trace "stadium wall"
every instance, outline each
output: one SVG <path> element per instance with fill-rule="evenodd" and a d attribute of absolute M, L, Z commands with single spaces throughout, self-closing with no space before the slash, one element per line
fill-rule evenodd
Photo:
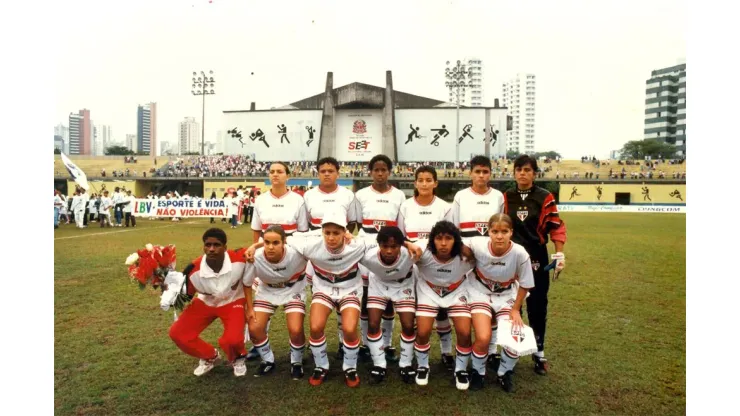
<path fill-rule="evenodd" d="M 572 183 L 560 183 L 559 202 L 569 204 L 603 205 L 618 204 L 625 204 L 626 201 L 617 199 L 617 194 L 623 194 L 619 196 L 625 199 L 629 195 L 629 205 L 686 205 L 687 199 L 686 184 L 657 184 L 653 183 L 635 184 L 588 184 Z M 644 194 L 644 188 L 647 188 L 647 195 Z M 602 191 L 599 198 L 599 187 Z"/>

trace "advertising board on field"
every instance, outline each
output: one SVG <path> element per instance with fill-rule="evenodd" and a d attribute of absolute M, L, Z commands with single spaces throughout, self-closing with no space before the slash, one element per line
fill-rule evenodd
<path fill-rule="evenodd" d="M 557 206 L 559 212 L 609 212 L 616 213 L 620 212 L 637 213 L 677 213 L 686 214 L 686 205 L 596 205 L 574 204 L 561 204 Z"/>

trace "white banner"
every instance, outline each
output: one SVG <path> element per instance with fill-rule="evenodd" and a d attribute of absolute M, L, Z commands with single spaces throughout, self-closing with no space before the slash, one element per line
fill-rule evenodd
<path fill-rule="evenodd" d="M 340 161 L 368 161 L 375 155 L 382 153 L 382 110 L 376 109 L 365 109 L 361 110 L 337 110 L 335 114 L 335 136 L 336 140 L 335 157 Z"/>
<path fill-rule="evenodd" d="M 656 206 L 634 205 L 592 205 L 570 204 L 563 204 L 557 206 L 559 212 L 617 212 L 640 213 L 677 213 L 686 214 L 686 206 Z"/>
<path fill-rule="evenodd" d="M 172 199 L 135 199 L 133 209 L 133 215 L 143 217 L 176 217 L 180 218 L 193 217 L 209 217 L 228 218 L 228 210 L 229 206 L 227 201 L 222 199 Z"/>
<path fill-rule="evenodd" d="M 274 110 L 265 111 L 223 112 L 222 128 L 225 133 L 224 153 L 230 155 L 238 154 L 251 156 L 258 161 L 270 161 L 279 160 L 288 162 L 293 161 L 317 160 L 323 110 Z"/>

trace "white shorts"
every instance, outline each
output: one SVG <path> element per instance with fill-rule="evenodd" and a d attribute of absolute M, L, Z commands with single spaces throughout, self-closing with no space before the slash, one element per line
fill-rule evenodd
<path fill-rule="evenodd" d="M 393 303 L 395 311 L 400 313 L 407 312 L 416 313 L 416 297 L 413 277 L 409 277 L 400 283 L 387 283 L 380 280 L 374 273 L 370 272 L 368 281 L 369 281 L 367 301 L 367 308 L 380 309 L 385 310 L 389 300 Z"/>
<path fill-rule="evenodd" d="M 358 266 L 362 279 L 364 288 L 365 287 L 369 287 L 369 277 L 370 271 L 364 265 L 360 264 Z"/>
<path fill-rule="evenodd" d="M 511 289 L 498 293 L 494 293 L 486 294 L 480 291 L 469 288 L 468 292 L 469 296 L 470 306 L 472 314 L 481 313 L 493 318 L 495 313 L 496 320 L 504 319 L 508 319 L 510 311 L 516 300 L 518 289 L 517 285 L 512 285 Z"/>
<path fill-rule="evenodd" d="M 416 285 L 417 306 L 416 307 L 416 316 L 430 317 L 435 318 L 440 309 L 448 309 L 448 317 L 471 317 L 467 285 L 463 282 L 453 290 L 443 296 L 441 296 L 433 290 L 425 280 L 419 279 Z"/>
<path fill-rule="evenodd" d="M 317 278 L 313 280 L 312 293 L 312 303 L 319 303 L 333 310 L 335 308 L 340 312 L 347 308 L 354 308 L 361 312 L 362 283 L 359 278 L 355 283 L 346 287 L 338 287 L 322 280 L 323 279 Z"/>
<path fill-rule="evenodd" d="M 306 311 L 306 282 L 303 280 L 296 283 L 292 287 L 276 288 L 272 287 L 265 282 L 261 282 L 256 291 L 255 297 L 253 302 L 255 311 L 273 314 L 282 305 L 286 314 L 291 313 L 300 313 L 305 315 Z"/>

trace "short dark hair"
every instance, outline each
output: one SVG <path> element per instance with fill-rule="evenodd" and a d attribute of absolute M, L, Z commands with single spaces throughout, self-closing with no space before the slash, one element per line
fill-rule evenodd
<path fill-rule="evenodd" d="M 209 228 L 203 235 L 202 239 L 205 244 L 206 239 L 212 237 L 218 239 L 222 244 L 226 245 L 227 241 L 227 237 L 225 231 L 219 228 Z"/>
<path fill-rule="evenodd" d="M 517 157 L 514 161 L 514 169 L 520 168 L 528 164 L 530 165 L 534 172 L 538 172 L 538 168 L 536 159 L 525 154 L 524 154 Z"/>
<path fill-rule="evenodd" d="M 288 166 L 285 162 L 277 161 L 270 163 L 273 164 L 279 164 L 283 166 L 285 170 L 287 175 L 289 176 L 290 174 L 290 170 Z"/>
<path fill-rule="evenodd" d="M 326 164 L 330 164 L 334 166 L 338 172 L 340 168 L 339 166 L 339 162 L 333 157 L 325 157 L 320 159 L 317 163 L 317 170 L 319 169 L 321 165 Z"/>
<path fill-rule="evenodd" d="M 406 241 L 406 239 L 399 227 L 393 226 L 383 226 L 379 231 L 377 235 L 377 240 L 378 244 L 383 244 L 388 243 L 390 239 L 393 239 L 396 243 L 401 244 Z"/>
<path fill-rule="evenodd" d="M 429 165 L 424 165 L 416 169 L 415 174 L 415 181 L 418 180 L 419 174 L 422 173 L 431 173 L 433 177 L 434 181 L 438 181 L 437 176 L 436 169 L 433 167 Z M 419 196 L 418 190 L 414 187 L 414 195 L 415 197 Z M 433 195 L 436 195 L 436 189 L 433 189 Z"/>
<path fill-rule="evenodd" d="M 486 167 L 490 170 L 492 169 L 492 165 L 490 159 L 485 156 L 481 155 L 477 155 L 472 158 L 470 162 L 470 168 L 471 172 L 473 170 L 475 166 L 481 166 Z"/>
<path fill-rule="evenodd" d="M 455 241 L 451 253 L 451 258 L 460 255 L 463 243 L 459 229 L 451 222 L 445 220 L 441 220 L 435 224 L 432 228 L 429 236 L 428 247 L 432 254 L 436 255 L 437 253 L 436 247 L 434 244 L 434 240 L 437 235 L 448 234 L 452 236 Z"/>
<path fill-rule="evenodd" d="M 372 171 L 376 162 L 385 162 L 389 170 L 391 170 L 393 165 L 389 157 L 383 154 L 378 154 L 373 157 L 370 161 L 368 165 L 369 170 Z"/>

